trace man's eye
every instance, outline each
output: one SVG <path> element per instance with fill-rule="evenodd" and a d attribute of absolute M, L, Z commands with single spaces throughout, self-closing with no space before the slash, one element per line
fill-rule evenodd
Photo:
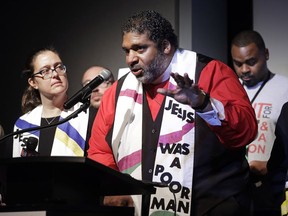
<path fill-rule="evenodd" d="M 250 66 L 253 66 L 258 62 L 254 59 L 250 60 L 245 63 Z"/>
<path fill-rule="evenodd" d="M 234 63 L 237 67 L 241 67 L 243 65 L 241 64 L 243 63 L 234 61 Z"/>
<path fill-rule="evenodd" d="M 146 49 L 146 47 L 138 47 L 137 50 L 138 53 L 143 53 Z"/>

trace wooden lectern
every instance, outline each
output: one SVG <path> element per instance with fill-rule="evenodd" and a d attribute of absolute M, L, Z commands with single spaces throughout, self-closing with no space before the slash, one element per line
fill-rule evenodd
<path fill-rule="evenodd" d="M 17 212 L 19 213 L 37 211 L 43 213 L 38 215 L 57 216 L 84 216 L 97 215 L 101 216 L 124 215 L 134 215 L 134 208 L 130 207 L 110 207 L 101 205 L 101 198 L 106 195 L 134 195 L 138 194 L 147 195 L 153 194 L 156 190 L 153 185 L 142 182 L 133 178 L 129 175 L 121 173 L 85 157 L 66 157 L 61 156 L 57 157 L 32 157 L 4 159 L 0 161 L 0 173 L 2 185 L 2 196 L 7 206 L 0 207 L 0 215 L 4 212 Z"/>

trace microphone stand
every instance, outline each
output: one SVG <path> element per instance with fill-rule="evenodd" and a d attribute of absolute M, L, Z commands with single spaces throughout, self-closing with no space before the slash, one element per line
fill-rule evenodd
<path fill-rule="evenodd" d="M 0 143 L 6 139 L 7 138 L 16 135 L 21 134 L 27 132 L 38 130 L 51 127 L 62 124 L 63 123 L 68 121 L 73 118 L 77 117 L 79 113 L 86 110 L 90 105 L 90 98 L 86 97 L 86 101 L 83 101 L 83 103 L 80 107 L 80 108 L 76 110 L 68 116 L 65 118 L 55 123 L 48 125 L 44 126 L 40 126 L 28 128 L 16 131 L 12 133 L 5 135 L 4 136 L 0 138 Z"/>

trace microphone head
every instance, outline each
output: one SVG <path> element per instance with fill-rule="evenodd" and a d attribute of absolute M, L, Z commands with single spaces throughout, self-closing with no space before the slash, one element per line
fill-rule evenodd
<path fill-rule="evenodd" d="M 28 140 L 27 144 L 26 142 L 27 149 L 31 151 L 35 151 L 36 148 L 38 144 L 38 139 L 34 137 L 29 137 Z"/>
<path fill-rule="evenodd" d="M 103 69 L 100 75 L 104 80 L 108 80 L 110 77 L 111 76 L 111 72 L 108 70 L 107 69 Z"/>
<path fill-rule="evenodd" d="M 69 99 L 65 102 L 63 106 L 65 109 L 69 109 L 73 106 L 78 102 L 86 103 L 89 98 L 91 93 L 93 89 L 100 85 L 103 81 L 107 81 L 112 75 L 112 74 L 109 70 L 105 69 L 103 69 L 102 72 L 81 89 L 77 92 Z"/>
<path fill-rule="evenodd" d="M 36 150 L 36 148 L 38 143 L 38 139 L 34 137 L 27 137 L 29 138 L 24 138 L 22 141 L 25 143 L 20 146 L 26 146 L 26 148 L 22 148 L 21 154 L 21 158 L 22 157 L 39 156 L 39 154 Z"/>
<path fill-rule="evenodd" d="M 22 140 L 24 143 L 25 144 L 21 146 L 26 146 L 26 148 L 30 151 L 35 151 L 36 148 L 38 144 L 38 139 L 34 137 L 27 137 L 29 138 L 25 138 Z"/>

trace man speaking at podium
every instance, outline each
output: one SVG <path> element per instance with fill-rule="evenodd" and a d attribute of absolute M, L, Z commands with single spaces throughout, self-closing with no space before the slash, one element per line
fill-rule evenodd
<path fill-rule="evenodd" d="M 126 56 L 126 62 L 130 69 L 129 73 L 118 80 L 107 90 L 103 98 L 93 126 L 89 142 L 88 157 L 121 172 L 129 174 L 134 178 L 148 182 L 156 182 L 169 185 L 169 187 L 157 187 L 156 193 L 149 196 L 132 195 L 136 215 L 165 215 L 198 216 L 202 215 L 217 216 L 248 216 L 250 211 L 249 187 L 249 167 L 245 157 L 246 146 L 255 138 L 257 131 L 257 124 L 254 112 L 248 98 L 235 73 L 227 66 L 219 61 L 194 52 L 178 48 L 178 40 L 170 23 L 158 13 L 154 11 L 144 11 L 131 16 L 122 27 L 122 47 Z M 132 197 L 122 196 L 118 197 L 105 197 L 104 204 L 109 205 L 129 205 Z"/>

